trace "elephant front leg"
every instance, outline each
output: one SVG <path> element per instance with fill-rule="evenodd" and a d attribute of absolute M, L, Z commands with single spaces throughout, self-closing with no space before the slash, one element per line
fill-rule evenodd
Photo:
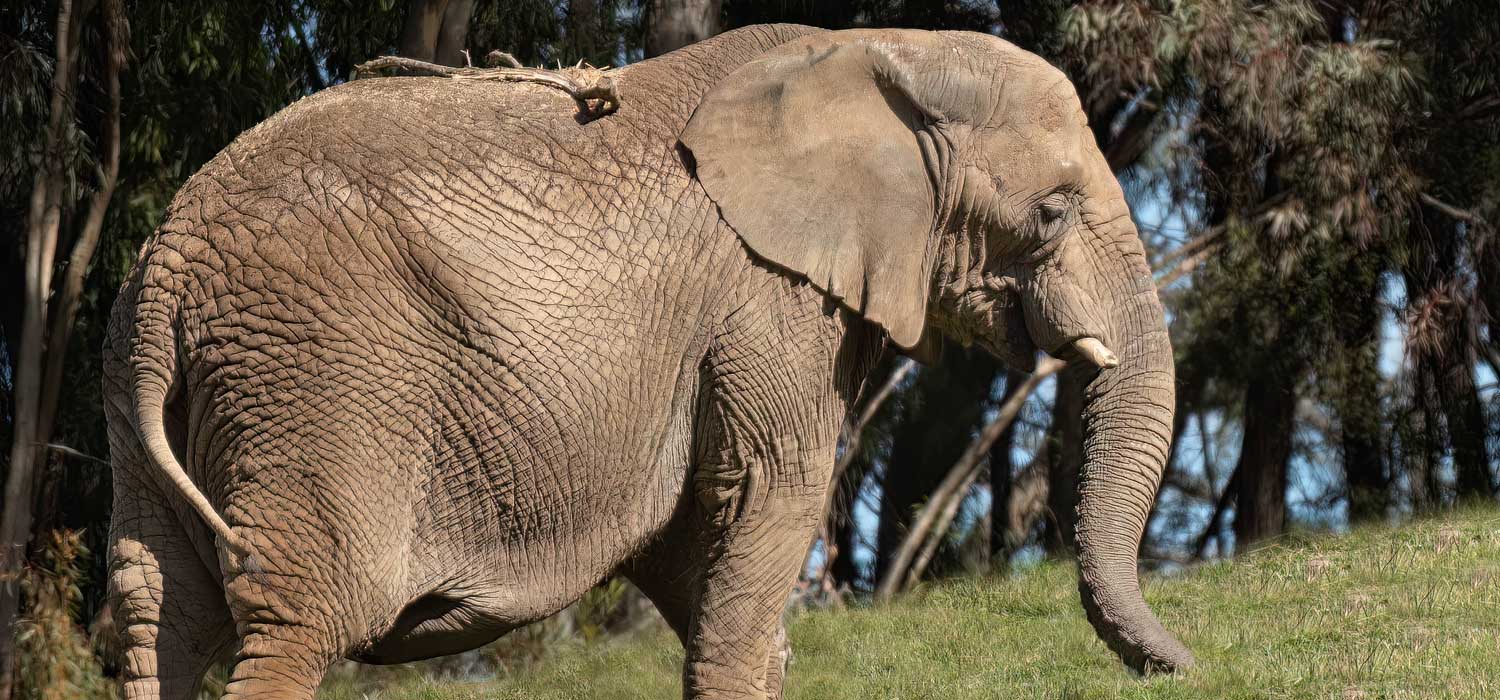
<path fill-rule="evenodd" d="M 800 570 L 822 510 L 829 466 L 823 466 L 821 457 L 832 459 L 831 449 L 807 449 L 808 441 L 793 439 L 783 445 L 733 449 L 721 454 L 720 468 L 705 466 L 694 476 L 698 506 L 705 521 L 698 548 L 704 566 L 685 642 L 684 696 L 690 700 L 753 699 L 780 699 L 787 649 L 782 619 L 785 604 Z"/>
<path fill-rule="evenodd" d="M 702 523 L 696 507 L 689 507 L 677 516 L 654 542 L 629 562 L 621 571 L 650 599 L 663 618 L 686 646 L 693 637 L 693 625 L 706 563 L 699 558 Z M 765 670 L 767 699 L 777 700 L 781 698 L 782 681 L 791 656 L 791 649 L 784 625 L 779 622 Z"/>

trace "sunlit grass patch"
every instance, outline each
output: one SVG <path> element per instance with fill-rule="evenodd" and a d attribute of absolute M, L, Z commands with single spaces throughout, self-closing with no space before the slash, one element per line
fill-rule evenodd
<path fill-rule="evenodd" d="M 1212 564 L 1145 581 L 1147 598 L 1163 620 L 1197 654 L 1199 666 L 1175 677 L 1140 678 L 1128 672 L 1095 636 L 1082 615 L 1072 565 L 1050 562 L 1007 578 L 960 579 L 931 585 L 891 605 L 798 614 L 790 628 L 795 653 L 787 694 L 795 700 L 1039 697 L 1065 699 L 1311 698 L 1349 700 L 1500 697 L 1500 512 L 1471 509 L 1395 527 L 1366 527 L 1340 537 L 1288 536 L 1229 563 Z M 668 698 L 678 696 L 681 653 L 674 636 L 660 630 L 637 639 L 573 646 L 523 671 L 482 683 L 441 683 L 414 675 L 375 691 L 377 697 L 452 700 L 471 698 Z M 324 689 L 324 698 L 356 698 L 372 691 L 335 679 Z"/>

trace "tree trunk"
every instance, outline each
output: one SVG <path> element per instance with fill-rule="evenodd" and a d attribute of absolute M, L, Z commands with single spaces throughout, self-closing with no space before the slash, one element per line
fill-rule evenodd
<path fill-rule="evenodd" d="M 857 524 L 853 516 L 853 505 L 859 491 L 857 483 L 850 489 L 851 497 L 847 499 L 848 516 L 836 519 L 831 529 L 836 551 L 832 561 L 829 565 L 829 575 L 836 591 L 846 587 L 851 590 L 858 589 L 860 576 L 855 557 L 857 542 Z"/>
<path fill-rule="evenodd" d="M 877 531 L 874 576 L 878 582 L 885 579 L 901 545 L 908 535 L 908 528 L 917 509 L 944 477 L 940 469 L 925 467 L 925 421 L 908 411 L 903 411 L 896 428 L 889 457 L 886 461 L 880 481 L 881 491 L 879 519 Z"/>
<path fill-rule="evenodd" d="M 466 65 L 470 62 L 464 54 L 467 44 L 467 36 L 474 7 L 474 0 L 448 0 L 443 16 L 442 24 L 439 30 L 434 53 L 435 63 L 452 66 Z"/>
<path fill-rule="evenodd" d="M 1424 468 L 1428 472 L 1426 502 L 1433 504 L 1442 502 L 1436 482 L 1437 465 L 1445 451 L 1451 456 L 1455 475 L 1454 495 L 1459 498 L 1486 498 L 1495 494 L 1487 443 L 1488 427 L 1483 401 L 1475 384 L 1474 372 L 1481 346 L 1475 335 L 1474 301 L 1463 296 L 1461 236 L 1455 229 L 1460 224 L 1431 206 L 1422 206 L 1412 225 L 1413 238 L 1429 245 L 1406 272 L 1407 287 L 1417 320 L 1410 344 L 1416 349 L 1416 400 L 1423 416 Z"/>
<path fill-rule="evenodd" d="M 1379 277 L 1361 269 L 1358 261 L 1346 266 L 1344 277 L 1360 286 L 1349 292 L 1357 302 L 1347 306 L 1348 314 L 1337 319 L 1336 332 L 1342 355 L 1344 370 L 1334 407 L 1340 425 L 1341 461 L 1346 481 L 1350 523 L 1383 519 L 1389 503 L 1390 481 L 1384 453 L 1385 431 L 1381 405 L 1381 375 L 1379 369 Z"/>
<path fill-rule="evenodd" d="M 1454 356 L 1442 366 L 1438 384 L 1456 476 L 1455 495 L 1461 499 L 1490 498 L 1494 493 L 1488 448 L 1486 442 L 1488 428 L 1483 402 L 1474 381 L 1473 355 L 1468 347 L 1455 347 L 1450 350 Z"/>
<path fill-rule="evenodd" d="M 1282 534 L 1286 523 L 1286 498 L 1288 466 L 1292 452 L 1295 411 L 1297 398 L 1295 390 L 1296 376 L 1283 362 L 1272 360 L 1264 374 L 1248 383 L 1243 405 L 1243 439 L 1236 473 L 1238 480 L 1234 526 L 1237 550 L 1244 551 L 1258 540 Z"/>
<path fill-rule="evenodd" d="M 1070 556 L 1075 549 L 1076 512 L 1078 493 L 1078 476 L 1083 465 L 1083 423 L 1082 412 L 1087 379 L 1080 376 L 1081 369 L 1070 369 L 1059 373 L 1051 421 L 1047 434 L 1048 502 L 1049 526 L 1045 543 L 1049 554 Z"/>
<path fill-rule="evenodd" d="M 465 66 L 464 51 L 474 0 L 409 0 L 408 8 L 399 45 L 399 52 L 402 56 L 428 62 L 451 66 Z"/>
<path fill-rule="evenodd" d="M 645 53 L 648 58 L 658 56 L 713 36 L 721 32 L 722 0 L 651 0 L 647 8 L 646 22 Z"/>
<path fill-rule="evenodd" d="M 120 0 L 104 1 L 104 82 L 110 103 L 100 133 L 99 181 L 74 240 L 60 288 L 54 288 L 52 276 L 63 216 L 66 160 L 63 151 L 64 122 L 73 115 L 79 81 L 77 71 L 77 38 L 82 35 L 80 18 L 74 17 L 71 0 L 59 2 L 55 39 L 56 51 L 48 127 L 28 210 L 22 333 L 14 376 L 15 390 L 14 429 L 0 525 L 0 700 L 11 698 L 14 688 L 14 623 L 19 609 L 19 578 L 31 532 L 38 469 L 45 464 L 62 378 L 62 368 L 85 274 L 97 246 L 105 213 L 117 181 L 120 146 L 120 80 L 128 46 L 128 27 Z"/>
<path fill-rule="evenodd" d="M 988 454 L 991 499 L 990 520 L 990 569 L 998 571 L 1007 568 L 1011 557 L 1023 542 L 1024 534 L 1011 533 L 1011 500 L 1013 491 L 1014 475 L 1013 451 L 1016 433 L 1014 421 L 1000 433 Z M 1001 400 L 1002 405 L 1013 397 L 1027 375 L 1015 370 L 1007 370 L 1004 393 Z"/>

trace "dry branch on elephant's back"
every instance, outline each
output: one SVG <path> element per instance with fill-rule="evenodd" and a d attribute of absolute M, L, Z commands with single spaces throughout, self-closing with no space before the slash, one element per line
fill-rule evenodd
<path fill-rule="evenodd" d="M 576 66 L 553 69 L 523 67 L 510 53 L 496 50 L 490 53 L 484 67 L 468 66 L 457 68 L 399 56 L 386 56 L 363 63 L 355 68 L 353 80 L 377 77 L 382 71 L 396 69 L 412 74 L 466 80 L 539 83 L 563 91 L 577 102 L 581 113 L 591 120 L 611 114 L 619 109 L 621 102 L 614 79 L 608 74 L 609 68 L 597 68 L 580 61 Z"/>

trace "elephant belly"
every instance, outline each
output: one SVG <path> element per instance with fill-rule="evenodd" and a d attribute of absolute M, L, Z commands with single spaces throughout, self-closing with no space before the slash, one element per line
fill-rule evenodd
<path fill-rule="evenodd" d="M 511 629 L 544 618 L 566 607 L 608 576 L 669 522 L 683 493 L 692 443 L 696 374 L 667 361 L 663 376 L 625 383 L 654 388 L 624 396 L 601 387 L 568 387 L 548 391 L 549 396 L 596 396 L 592 404 L 560 407 L 557 401 L 534 401 L 518 392 L 495 391 L 482 401 L 471 390 L 454 400 L 460 407 L 446 431 L 447 457 L 438 461 L 425 501 L 416 508 L 419 520 L 410 571 L 413 597 L 369 653 L 382 659 L 448 653 L 485 643 Z M 519 376 L 487 378 L 488 386 L 540 387 L 542 381 L 520 365 L 505 369 Z"/>
<path fill-rule="evenodd" d="M 368 642 L 351 651 L 349 658 L 366 664 L 396 664 L 463 652 L 486 644 L 514 629 L 540 619 L 553 612 L 524 614 L 523 607 L 508 600 L 502 587 L 481 587 L 437 590 L 423 595 L 405 605 L 394 622 Z"/>

